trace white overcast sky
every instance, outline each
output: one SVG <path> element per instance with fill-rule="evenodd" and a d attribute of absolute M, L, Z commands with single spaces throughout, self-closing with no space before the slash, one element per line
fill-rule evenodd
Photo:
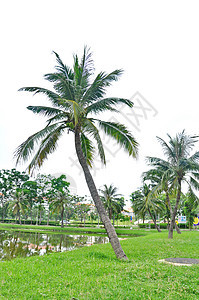
<path fill-rule="evenodd" d="M 0 154 L 0 169 L 8 169 L 14 167 L 13 153 L 16 147 L 30 135 L 45 125 L 45 118 L 36 116 L 25 108 L 29 105 L 47 104 L 45 97 L 39 96 L 34 97 L 29 93 L 18 92 L 19 88 L 25 86 L 35 86 L 50 87 L 48 82 L 43 79 L 44 74 L 53 71 L 55 63 L 55 58 L 51 51 L 57 51 L 66 65 L 72 65 L 72 53 L 82 54 L 84 45 L 90 45 L 95 63 L 96 73 L 103 71 L 109 72 L 117 68 L 124 68 L 124 75 L 108 91 L 108 96 L 130 98 L 137 92 L 133 99 L 135 106 L 133 115 L 131 111 L 122 110 L 123 115 L 113 117 L 110 113 L 106 116 L 108 121 L 115 118 L 119 121 L 124 122 L 132 132 L 140 145 L 139 152 L 139 159 L 135 161 L 108 140 L 104 138 L 108 162 L 106 168 L 102 168 L 100 163 L 96 160 L 96 167 L 93 172 L 97 187 L 113 183 L 126 198 L 141 185 L 140 174 L 146 170 L 145 156 L 162 156 L 161 147 L 157 142 L 156 135 L 166 139 L 166 134 L 174 135 L 184 129 L 190 134 L 198 134 L 199 82 L 199 1 L 170 0 L 164 1 L 158 0 L 90 1 L 39 0 L 2 1 L 0 6 L 1 44 L 0 50 L 1 68 Z M 72 136 L 66 134 L 59 144 L 59 148 L 55 154 L 51 155 L 39 172 L 44 173 L 64 173 L 70 175 L 76 183 L 78 194 L 83 195 L 88 193 L 84 178 L 77 165 Z M 18 166 L 18 170 L 24 170 L 26 166 Z M 144 106 L 144 110 L 140 109 L 140 104 Z"/>

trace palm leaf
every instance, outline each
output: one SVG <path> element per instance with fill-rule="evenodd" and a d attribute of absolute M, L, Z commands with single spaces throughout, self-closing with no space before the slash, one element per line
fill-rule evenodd
<path fill-rule="evenodd" d="M 17 161 L 16 160 L 17 165 L 20 161 L 25 161 L 29 159 L 30 156 L 35 149 L 35 147 L 41 139 L 48 135 L 49 133 L 54 132 L 54 131 L 58 126 L 58 124 L 55 124 L 48 126 L 32 135 L 24 142 L 18 147 L 14 153 L 14 157 L 16 157 Z"/>
<path fill-rule="evenodd" d="M 91 167 L 92 167 L 93 157 L 94 155 L 95 149 L 91 140 L 87 139 L 89 138 L 87 137 L 82 133 L 81 134 L 81 147 L 85 157 L 88 165 Z"/>
<path fill-rule="evenodd" d="M 30 172 L 30 171 L 37 167 L 40 168 L 44 162 L 47 158 L 49 154 L 53 153 L 56 149 L 57 147 L 57 143 L 59 139 L 66 127 L 63 126 L 63 124 L 61 125 L 53 131 L 48 134 L 47 137 L 44 138 L 41 143 L 39 149 L 32 160 L 28 167 L 29 174 Z"/>
<path fill-rule="evenodd" d="M 36 114 L 40 114 L 46 116 L 56 116 L 60 114 L 66 114 L 66 115 L 68 114 L 63 111 L 62 110 L 50 107 L 42 106 L 29 106 L 26 108 Z"/>
<path fill-rule="evenodd" d="M 106 87 L 110 86 L 113 81 L 117 81 L 122 73 L 124 71 L 120 70 L 116 70 L 107 75 L 105 72 L 102 72 L 98 74 L 93 82 L 90 86 L 86 91 L 83 97 L 82 102 L 85 104 L 89 104 L 94 102 L 100 99 L 105 95 L 106 91 Z"/>
<path fill-rule="evenodd" d="M 59 102 L 60 96 L 54 92 L 51 91 L 47 89 L 38 87 L 22 87 L 24 88 L 20 88 L 19 91 L 24 91 L 33 92 L 35 96 L 37 94 L 42 94 L 46 95 L 51 102 L 54 106 L 61 106 L 61 104 Z"/>
<path fill-rule="evenodd" d="M 138 144 L 134 138 L 124 125 L 122 124 L 117 123 L 113 122 L 107 122 L 94 119 L 98 122 L 101 129 L 104 130 L 105 133 L 110 136 L 117 141 L 118 144 L 132 156 L 135 158 L 137 157 L 138 153 Z"/>
<path fill-rule="evenodd" d="M 105 153 L 104 154 L 104 149 L 99 132 L 95 125 L 93 124 L 93 120 L 91 119 L 85 119 L 84 124 L 83 130 L 94 137 L 95 141 L 97 142 L 98 152 L 98 153 L 103 164 L 106 164 Z"/>
<path fill-rule="evenodd" d="M 58 67 L 57 65 L 55 68 L 58 72 L 63 74 L 68 80 L 73 80 L 74 76 L 72 69 L 65 65 L 62 61 L 59 55 L 54 51 L 52 52 L 55 54 L 57 63 L 58 63 Z"/>
<path fill-rule="evenodd" d="M 75 98 L 73 82 L 72 80 L 65 78 L 67 77 L 63 75 L 65 74 L 59 73 L 47 73 L 49 74 L 45 74 L 44 77 L 45 79 L 51 82 L 54 82 L 54 87 L 55 91 L 59 94 L 59 97 L 64 98 L 75 100 Z"/>
<path fill-rule="evenodd" d="M 94 113 L 96 114 L 100 112 L 107 111 L 113 111 L 118 112 L 118 110 L 112 107 L 112 105 L 116 106 L 118 104 L 124 104 L 130 107 L 134 106 L 133 105 L 132 101 L 131 101 L 127 99 L 119 98 L 111 97 L 113 98 L 108 98 L 102 99 L 92 104 L 86 108 L 87 115 L 89 113 Z"/>

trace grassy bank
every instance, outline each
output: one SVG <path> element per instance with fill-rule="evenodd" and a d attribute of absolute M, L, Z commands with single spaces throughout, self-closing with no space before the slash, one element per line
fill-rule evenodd
<path fill-rule="evenodd" d="M 146 236 L 128 239 L 121 242 L 124 249 L 129 258 L 129 262 L 118 261 L 115 257 L 110 244 L 91 246 L 69 252 L 52 254 L 48 256 L 17 259 L 7 262 L 0 262 L 0 299 L 85 299 L 176 299 L 199 299 L 199 282 L 198 278 L 199 270 L 199 265 L 195 265 L 191 267 L 169 265 L 157 262 L 160 259 L 170 257 L 182 257 L 199 258 L 199 232 L 185 232 L 181 235 L 175 235 L 173 240 L 168 240 L 166 231 L 162 233 L 150 234 Z"/>
<path fill-rule="evenodd" d="M 0 230 L 13 230 L 17 231 L 36 232 L 48 233 L 52 233 L 79 234 L 87 234 L 98 235 L 98 234 L 102 235 L 106 235 L 105 229 L 101 228 L 90 228 L 84 227 L 86 228 L 80 227 L 82 228 L 76 227 L 66 227 L 62 228 L 57 226 L 48 226 L 24 225 L 0 223 Z M 155 232 L 154 230 L 136 229 L 116 229 L 117 234 L 120 236 L 124 236 L 126 235 L 134 237 L 137 236 L 142 236 L 150 234 Z"/>

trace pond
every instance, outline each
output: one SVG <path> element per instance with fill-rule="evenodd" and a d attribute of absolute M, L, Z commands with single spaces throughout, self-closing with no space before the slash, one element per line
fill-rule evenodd
<path fill-rule="evenodd" d="M 56 252 L 61 252 L 73 250 L 80 247 L 86 246 L 90 246 L 94 244 L 100 244 L 109 242 L 109 238 L 102 236 L 74 235 L 58 234 L 47 234 L 36 232 L 32 233 L 19 231 L 20 232 L 12 231 L 0 230 L 0 261 L 10 260 L 17 257 L 24 257 L 36 255 L 42 255 L 51 253 Z"/>

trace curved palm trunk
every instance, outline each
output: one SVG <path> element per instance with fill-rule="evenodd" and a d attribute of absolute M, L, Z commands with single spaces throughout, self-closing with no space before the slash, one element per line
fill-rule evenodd
<path fill-rule="evenodd" d="M 170 212 L 171 218 L 171 220 L 174 212 L 172 211 L 169 195 L 167 191 L 166 193 L 166 197 L 168 205 Z M 175 221 L 175 216 L 174 218 L 174 224 L 171 226 L 175 226 L 175 228 L 178 234 L 181 234 L 181 232 Z M 169 224 L 168 222 L 168 228 L 170 232 L 170 230 L 171 223 Z M 171 233 L 172 238 L 171 236 L 172 239 L 173 237 L 173 233 Z M 180 200 L 181 199 L 179 199 L 178 204 Z M 181 194 L 181 189 L 180 192 Z M 177 214 L 177 209 L 176 212 Z"/>
<path fill-rule="evenodd" d="M 149 208 L 148 209 L 149 213 L 154 223 L 155 227 L 159 233 L 160 232 L 162 231 L 160 229 L 157 225 L 156 220 L 151 212 Z"/>
<path fill-rule="evenodd" d="M 122 259 L 128 260 L 128 259 L 121 246 L 118 238 L 114 228 L 106 212 L 103 204 L 98 194 L 98 192 L 91 174 L 86 161 L 85 157 L 81 148 L 80 133 L 79 135 L 78 129 L 76 129 L 75 134 L 75 146 L 78 159 L 83 170 L 88 187 L 91 195 L 104 226 L 108 236 L 113 249 L 115 253 L 117 258 Z"/>
<path fill-rule="evenodd" d="M 173 229 L 175 225 L 175 219 L 177 212 L 178 206 L 180 201 L 181 191 L 181 181 L 179 178 L 178 185 L 179 183 L 178 190 L 178 191 L 176 199 L 176 203 L 171 216 L 171 220 L 170 224 L 168 237 L 169 239 L 173 239 Z M 182 232 L 177 232 L 180 233 Z"/>

